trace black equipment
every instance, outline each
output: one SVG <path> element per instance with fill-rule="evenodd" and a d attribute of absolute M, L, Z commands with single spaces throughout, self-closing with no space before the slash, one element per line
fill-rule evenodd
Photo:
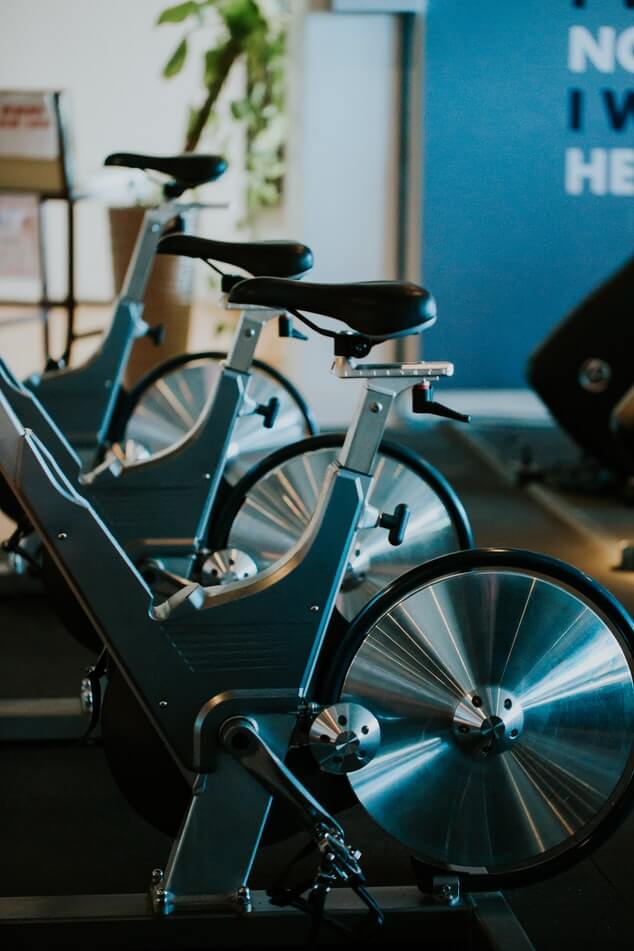
<path fill-rule="evenodd" d="M 612 420 L 616 407 L 634 385 L 634 258 L 630 258 L 619 271 L 597 289 L 563 320 L 531 356 L 527 370 L 529 382 L 545 403 L 562 428 L 570 434 L 580 447 L 609 468 L 623 474 L 634 473 L 634 456 L 624 448 L 623 439 L 616 438 Z"/>

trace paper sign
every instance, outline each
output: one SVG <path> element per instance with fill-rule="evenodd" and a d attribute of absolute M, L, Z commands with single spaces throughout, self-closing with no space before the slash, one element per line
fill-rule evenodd
<path fill-rule="evenodd" d="M 57 158 L 59 151 L 57 123 L 53 105 L 53 95 L 49 93 L 32 93 L 0 92 L 0 157 L 11 158 L 24 158 L 50 160 Z"/>
<path fill-rule="evenodd" d="M 0 278 L 39 278 L 38 222 L 37 209 L 37 200 L 32 196 L 4 195 L 0 193 Z"/>

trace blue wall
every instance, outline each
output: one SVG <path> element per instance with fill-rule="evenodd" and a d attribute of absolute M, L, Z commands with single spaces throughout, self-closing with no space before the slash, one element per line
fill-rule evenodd
<path fill-rule="evenodd" d="M 455 360 L 457 386 L 524 386 L 524 368 L 528 354 L 544 335 L 587 293 L 613 271 L 634 251 L 634 103 L 621 132 L 611 128 L 601 90 L 614 90 L 618 106 L 634 84 L 632 71 L 616 63 L 614 72 L 601 72 L 590 63 L 585 72 L 573 73 L 568 66 L 569 27 L 582 24 L 595 34 L 599 27 L 609 25 L 619 32 L 634 26 L 634 11 L 622 0 L 588 0 L 584 9 L 577 9 L 571 0 L 429 0 L 426 29 L 424 142 L 423 280 L 439 301 L 439 321 L 426 337 L 425 356 Z M 592 194 L 586 183 L 581 194 L 566 194 L 565 171 L 566 149 L 584 149 L 633 150 L 620 155 L 621 181 L 607 182 L 607 194 Z M 583 129 L 570 129 L 569 95 L 574 88 L 582 90 L 585 105 Z M 632 194 L 611 195 L 611 187 Z"/>

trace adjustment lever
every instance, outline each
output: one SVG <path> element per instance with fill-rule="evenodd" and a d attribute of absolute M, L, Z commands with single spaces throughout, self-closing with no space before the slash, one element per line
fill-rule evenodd
<path fill-rule="evenodd" d="M 399 503 L 395 508 L 393 514 L 383 513 L 379 516 L 378 526 L 389 529 L 388 536 L 389 543 L 393 546 L 398 546 L 402 544 L 410 517 L 410 510 L 407 504 Z"/>
<path fill-rule="evenodd" d="M 263 426 L 268 429 L 273 428 L 280 410 L 280 399 L 272 396 L 266 404 L 258 404 L 253 411 L 254 413 L 263 417 Z"/>
<path fill-rule="evenodd" d="M 458 422 L 470 422 L 470 415 L 463 414 L 456 411 L 433 400 L 431 387 L 428 384 L 424 383 L 412 387 L 412 412 L 416 414 L 427 414 L 439 416 L 454 420 Z"/>
<path fill-rule="evenodd" d="M 161 323 L 148 328 L 145 336 L 151 339 L 157 347 L 159 346 L 164 342 L 166 330 L 165 325 Z"/>
<path fill-rule="evenodd" d="M 432 400 L 422 412 L 447 418 L 460 422 L 469 423 L 472 417 L 468 414 L 462 414 L 448 407 L 434 401 Z"/>
<path fill-rule="evenodd" d="M 278 333 L 280 338 L 290 338 L 307 341 L 308 337 L 294 327 L 292 319 L 288 315 L 284 314 L 279 316 L 278 321 Z"/>

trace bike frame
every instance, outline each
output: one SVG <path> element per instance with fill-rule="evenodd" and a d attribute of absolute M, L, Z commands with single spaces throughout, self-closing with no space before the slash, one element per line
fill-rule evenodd
<path fill-rule="evenodd" d="M 113 457 L 83 476 L 79 458 L 34 394 L 18 382 L 0 360 L 0 390 L 24 426 L 33 431 L 73 487 L 87 498 L 105 520 L 121 545 L 136 559 L 148 556 L 178 558 L 180 571 L 186 574 L 194 556 L 207 536 L 207 525 L 222 477 L 239 416 L 256 412 L 257 408 L 247 395 L 255 351 L 264 325 L 279 314 L 277 310 L 249 308 L 241 311 L 232 349 L 222 367 L 215 389 L 210 392 L 205 409 L 195 427 L 177 444 L 145 460 L 126 464 Z"/>
<path fill-rule="evenodd" d="M 143 318 L 143 301 L 158 244 L 168 223 L 196 205 L 167 201 L 157 207 L 147 209 L 134 247 L 121 292 L 117 299 L 111 324 L 96 353 L 84 364 L 76 368 L 65 368 L 32 375 L 24 383 L 36 395 L 82 459 L 89 465 L 93 462 L 96 450 L 105 443 L 117 399 L 120 393 L 125 369 L 135 340 L 147 334 L 151 330 Z"/>
<path fill-rule="evenodd" d="M 364 523 L 376 457 L 391 406 L 397 394 L 414 383 L 453 371 L 449 364 L 420 364 L 368 367 L 366 388 L 338 459 L 330 465 L 315 512 L 306 532 L 285 558 L 253 579 L 207 589 L 188 583 L 160 605 L 154 603 L 151 592 L 93 508 L 82 498 L 35 435 L 25 431 L 5 399 L 0 398 L 0 467 L 63 575 L 97 628 L 107 648 L 159 734 L 192 784 L 192 802 L 171 852 L 164 878 L 153 888 L 156 907 L 162 911 L 220 900 L 234 902 L 246 885 L 274 792 L 296 802 L 303 797 L 304 809 L 319 818 L 319 806 L 282 765 L 303 700 L 309 697 L 311 680 L 358 526 Z M 227 738 L 227 726 L 242 721 L 259 747 L 254 756 L 242 756 Z M 257 763 L 263 754 L 265 769 Z"/>

